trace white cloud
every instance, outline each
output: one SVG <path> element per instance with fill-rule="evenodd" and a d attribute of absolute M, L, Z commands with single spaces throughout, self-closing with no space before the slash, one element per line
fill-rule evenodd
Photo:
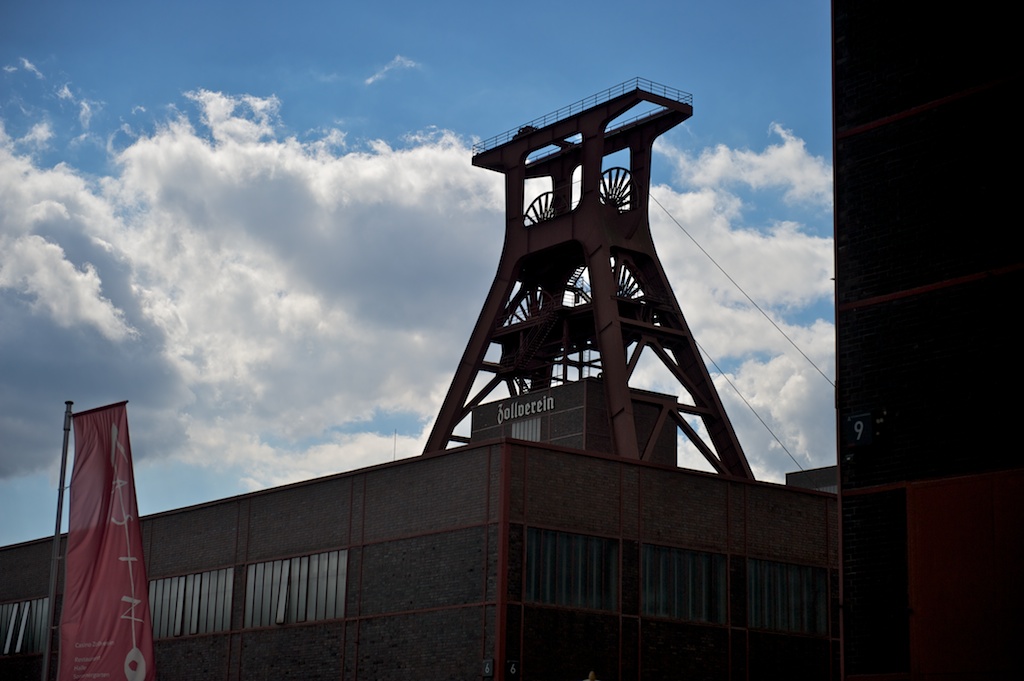
<path fill-rule="evenodd" d="M 466 334 L 478 297 L 462 293 L 459 270 L 480 278 L 496 261 L 501 236 L 481 228 L 489 222 L 499 225 L 500 178 L 471 168 L 468 149 L 451 134 L 438 133 L 402 150 L 377 142 L 368 150 L 336 156 L 327 143 L 341 140 L 334 132 L 311 144 L 270 138 L 276 103 L 197 92 L 211 139 L 204 139 L 182 118 L 149 137 L 139 139 L 120 155 L 121 175 L 106 184 L 107 197 L 133 214 L 123 230 L 98 234 L 133 264 L 139 307 L 165 339 L 162 351 L 203 404 L 218 414 L 217 427 L 225 433 L 265 432 L 281 442 L 323 437 L 328 427 L 369 419 L 376 410 L 397 411 L 428 419 L 436 405 L 429 400 L 456 360 L 450 320 L 461 319 L 454 327 Z M 490 262 L 475 262 L 479 253 L 491 253 Z"/>
<path fill-rule="evenodd" d="M 46 122 L 41 122 L 33 125 L 27 134 L 19 139 L 17 143 L 37 148 L 44 148 L 55 135 L 50 124 Z"/>
<path fill-rule="evenodd" d="M 86 100 L 79 101 L 79 122 L 82 128 L 88 130 L 93 113 L 92 105 Z"/>
<path fill-rule="evenodd" d="M 187 97 L 200 106 L 202 122 L 212 131 L 215 142 L 253 143 L 273 136 L 280 104 L 276 97 L 261 98 L 253 96 L 230 97 L 219 92 L 200 90 L 186 93 Z"/>
<path fill-rule="evenodd" d="M 67 328 L 80 324 L 92 325 L 109 340 L 120 341 L 133 335 L 134 330 L 125 323 L 121 312 L 102 296 L 100 279 L 94 267 L 87 263 L 79 269 L 66 260 L 64 252 L 60 247 L 34 235 L 13 239 L 0 236 L 0 288 L 11 288 L 32 297 L 31 308 L 47 313 L 59 326 Z M 63 211 L 63 205 L 42 207 L 40 212 L 55 211 L 59 216 Z"/>
<path fill-rule="evenodd" d="M 834 374 L 834 324 L 810 311 L 830 306 L 833 289 L 832 239 L 816 235 L 831 232 L 831 168 L 821 159 L 809 156 L 801 140 L 775 126 L 784 142 L 761 151 L 732 150 L 722 146 L 693 155 L 670 147 L 658 147 L 677 167 L 679 186 L 657 186 L 652 189 L 651 225 L 660 258 L 698 344 L 728 375 L 723 376 L 712 366 L 715 382 L 757 477 L 782 481 L 785 471 L 834 464 L 834 421 L 831 378 Z M 653 390 L 675 389 L 676 383 L 644 364 L 636 382 Z M 787 204 L 816 205 L 817 224 L 806 225 L 787 218 Z M 774 206 L 778 217 L 759 218 L 748 215 L 752 205 Z M 759 420 L 764 421 L 797 461 L 792 460 Z"/>
<path fill-rule="evenodd" d="M 683 193 L 662 185 L 651 190 L 656 203 L 651 210 L 651 221 L 663 263 L 697 293 L 696 297 L 726 305 L 746 304 L 745 292 L 762 307 L 786 308 L 802 306 L 831 294 L 833 264 L 831 239 L 808 233 L 804 226 L 791 221 L 772 221 L 764 225 L 745 226 L 739 199 L 725 190 L 703 188 Z"/>
<path fill-rule="evenodd" d="M 370 85 L 384 78 L 390 72 L 396 69 L 400 69 L 419 68 L 420 65 L 416 62 L 397 54 L 390 62 L 365 80 L 364 83 Z"/>
<path fill-rule="evenodd" d="M 86 99 L 78 99 L 71 90 L 69 83 L 65 83 L 57 92 L 58 99 L 68 102 L 77 106 L 78 110 L 78 119 L 79 123 L 84 130 L 88 131 L 92 118 L 99 103 L 90 101 Z"/>
<path fill-rule="evenodd" d="M 808 155 L 804 142 L 779 124 L 773 123 L 769 129 L 770 134 L 782 138 L 781 144 L 775 144 L 760 152 L 747 149 L 737 150 L 721 145 L 702 151 L 696 160 L 680 153 L 678 170 L 682 182 L 703 188 L 714 187 L 724 188 L 739 183 L 758 189 L 783 188 L 786 201 L 799 202 L 812 202 L 831 207 L 832 193 L 831 169 L 825 159 Z"/>
<path fill-rule="evenodd" d="M 727 410 L 740 432 L 750 465 L 759 479 L 783 480 L 785 472 L 835 464 L 835 448 L 834 392 L 831 383 L 793 349 L 789 348 L 767 358 L 749 358 L 734 372 L 729 372 L 729 382 L 720 376 L 715 380 Z M 807 327 L 786 330 L 795 336 L 802 350 L 820 367 L 826 368 L 832 376 L 834 328 L 830 323 L 819 321 Z M 771 433 L 756 418 L 764 420 Z"/>
<path fill-rule="evenodd" d="M 28 59 L 24 58 L 20 58 L 20 61 L 23 68 L 33 74 L 39 79 L 44 79 L 45 77 L 39 69 L 32 63 Z"/>
<path fill-rule="evenodd" d="M 382 434 L 367 432 L 338 435 L 325 442 L 299 450 L 286 452 L 270 447 L 250 436 L 224 438 L 226 433 L 222 430 L 207 433 L 191 432 L 192 441 L 205 442 L 205 434 L 211 438 L 207 443 L 208 451 L 227 451 L 231 454 L 220 464 L 232 466 L 243 472 L 241 482 L 244 487 L 253 490 L 300 481 L 344 470 L 352 470 L 421 454 L 426 436 L 414 437 Z M 192 461 L 197 466 L 209 466 L 207 461 Z"/>
<path fill-rule="evenodd" d="M 26 159 L 15 156 L 12 145 L 0 130 L 0 289 L 9 289 L 27 297 L 33 313 L 46 315 L 59 326 L 69 328 L 80 324 L 93 327 L 109 340 L 118 341 L 131 337 L 134 331 L 117 308 L 103 295 L 101 278 L 94 265 L 88 262 L 72 263 L 61 245 L 38 233 L 56 234 L 74 232 L 113 219 L 104 202 L 92 194 L 82 180 L 64 167 L 39 171 Z M 47 138 L 46 133 L 37 133 L 39 139 Z"/>
<path fill-rule="evenodd" d="M 202 467 L 245 469 L 245 485 L 255 488 L 418 453 L 485 297 L 497 264 L 503 233 L 503 187 L 501 175 L 474 168 L 466 142 L 449 132 L 433 130 L 392 145 L 380 141 L 350 150 L 341 130 L 327 130 L 309 143 L 279 136 L 279 100 L 199 90 L 188 95 L 199 109 L 200 128 L 182 115 L 148 135 L 136 137 L 117 155 L 117 173 L 91 184 L 67 167 L 38 169 L 5 138 L 0 164 L 0 308 L 17 321 L 19 345 L 0 332 L 0 353 L 30 353 L 30 315 L 45 315 L 58 324 L 98 331 L 105 341 L 94 350 L 136 363 L 110 386 L 111 400 L 131 398 L 136 450 Z M 783 328 L 823 367 L 832 363 L 832 327 L 828 321 L 801 318 L 800 312 L 830 296 L 831 244 L 781 212 L 766 225 L 745 225 L 745 204 L 730 187 L 754 187 L 775 205 L 778 198 L 819 201 L 822 169 L 790 132 L 781 144 L 758 152 L 721 149 L 691 157 L 675 150 L 685 183 L 656 187 L 655 197 L 758 301 L 780 316 Z M 709 349 L 802 461 L 827 464 L 828 386 L 733 288 L 656 206 L 651 209 L 656 244 L 681 305 L 700 343 Z M 777 478 L 787 459 L 757 425 L 735 416 L 755 469 Z M 393 416 L 410 425 L 398 434 L 376 432 L 380 419 Z M 96 390 L 70 372 L 61 377 L 61 389 Z M 720 386 L 729 408 L 742 409 Z M 771 182 L 757 168 L 774 167 Z M 0 461 L 14 454 L 0 443 Z"/>

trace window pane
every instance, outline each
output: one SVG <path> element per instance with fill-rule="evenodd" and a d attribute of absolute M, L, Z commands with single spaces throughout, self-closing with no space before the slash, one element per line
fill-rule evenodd
<path fill-rule="evenodd" d="M 49 597 L 43 597 L 24 601 L 0 604 L 0 654 L 5 655 L 20 653 L 34 653 L 43 651 L 47 633 L 46 621 L 49 611 Z"/>
<path fill-rule="evenodd" d="M 542 540 L 541 556 L 542 560 L 541 590 L 540 601 L 547 603 L 554 603 L 556 595 L 557 534 L 553 532 L 545 531 L 541 534 Z"/>
<path fill-rule="evenodd" d="M 253 613 L 255 609 L 256 573 L 257 565 L 250 565 L 247 567 L 246 584 L 246 595 L 244 621 L 244 626 L 248 628 L 254 626 L 253 619 Z"/>
<path fill-rule="evenodd" d="M 201 575 L 189 575 L 185 578 L 186 601 L 185 599 L 186 617 L 188 625 L 186 630 L 190 634 L 196 634 L 199 630 L 199 603 L 202 590 L 202 584 Z"/>
<path fill-rule="evenodd" d="M 298 616 L 299 608 L 299 592 L 301 573 L 300 567 L 302 558 L 292 558 L 289 562 L 288 599 L 286 622 L 296 622 L 301 621 Z"/>
<path fill-rule="evenodd" d="M 273 563 L 265 563 L 262 572 L 262 578 L 263 588 L 261 592 L 262 596 L 259 620 L 256 624 L 258 626 L 266 626 L 272 623 L 272 609 L 275 602 L 274 598 L 275 592 L 273 577 Z"/>
<path fill-rule="evenodd" d="M 616 608 L 618 589 L 618 542 L 614 540 L 532 528 L 528 528 L 526 570 L 527 579 L 526 600 L 535 602 L 600 609 L 612 609 Z"/>
<path fill-rule="evenodd" d="M 751 627 L 785 631 L 823 634 L 827 632 L 827 574 L 824 568 L 803 566 L 750 559 L 748 563 L 748 622 Z"/>
<path fill-rule="evenodd" d="M 327 591 L 328 579 L 328 571 L 329 563 L 327 559 L 328 554 L 324 553 L 319 555 L 319 570 L 317 588 L 317 611 L 316 616 L 317 620 L 322 620 L 326 618 Z"/>
<path fill-rule="evenodd" d="M 17 618 L 18 603 L 10 603 L 0 606 L 0 630 L 4 636 L 0 640 L 0 644 L 2 644 L 2 653 L 6 655 L 10 653 L 10 647 Z"/>
<path fill-rule="evenodd" d="M 648 615 L 693 621 L 725 623 L 726 565 L 725 556 L 668 547 L 644 545 L 641 552 L 643 583 L 643 614 Z"/>
<path fill-rule="evenodd" d="M 203 606 L 208 624 L 208 631 L 219 631 L 229 629 L 229 620 L 222 615 L 224 602 L 227 597 L 227 592 L 230 588 L 227 578 L 227 570 L 223 569 L 210 572 L 210 598 Z"/>
<path fill-rule="evenodd" d="M 258 601 L 262 592 L 262 603 L 253 602 L 253 612 L 262 613 L 260 617 L 246 615 L 245 626 L 266 626 L 344 617 L 345 581 L 347 574 L 347 551 L 331 551 L 307 556 L 250 565 L 247 574 L 247 600 L 253 593 L 252 600 Z M 229 604 L 225 616 L 229 618 Z"/>
<path fill-rule="evenodd" d="M 189 575 L 170 577 L 151 581 L 149 586 L 151 614 L 154 638 L 160 638 L 228 630 L 230 626 L 230 615 L 233 585 L 233 567 Z M 258 613 L 259 587 L 257 566 L 252 565 L 248 567 L 248 578 L 246 588 L 245 623 L 256 621 Z"/>
<path fill-rule="evenodd" d="M 219 581 L 218 571 L 210 571 L 203 574 L 203 593 L 199 605 L 199 629 L 200 633 L 206 633 L 215 631 L 216 607 L 216 603 Z"/>
<path fill-rule="evenodd" d="M 44 651 L 46 643 L 47 629 L 47 620 L 49 613 L 49 597 L 44 597 L 33 601 L 33 610 L 34 614 L 29 647 L 29 652 L 39 652 Z"/>
<path fill-rule="evenodd" d="M 28 601 L 21 604 L 17 627 L 17 633 L 13 652 L 18 653 L 23 652 L 22 649 L 24 638 L 24 634 L 27 623 L 27 619 L 30 611 L 30 607 Z"/>
<path fill-rule="evenodd" d="M 307 617 L 310 620 L 316 620 L 316 586 L 318 581 L 319 569 L 319 556 L 314 555 L 309 557 L 309 565 L 307 581 L 305 587 L 306 591 Z"/>
<path fill-rule="evenodd" d="M 161 631 L 162 631 L 159 617 L 163 612 L 158 606 L 158 601 L 164 580 L 150 580 L 148 587 L 150 608 L 150 616 L 153 629 L 153 633 L 155 638 L 162 636 Z"/>
<path fill-rule="evenodd" d="M 326 569 L 321 563 L 320 554 L 309 556 L 309 566 L 308 580 L 306 585 L 307 605 L 307 616 L 308 620 L 313 621 L 319 619 L 318 612 L 318 602 L 320 578 L 321 572 Z"/>
<path fill-rule="evenodd" d="M 344 617 L 346 610 L 347 582 L 347 564 L 348 550 L 338 551 L 338 577 L 337 575 L 338 586 L 336 598 L 335 617 Z"/>
<path fill-rule="evenodd" d="M 213 596 L 208 608 L 211 612 L 211 631 L 219 631 L 227 629 L 226 622 L 225 602 L 230 594 L 227 577 L 228 569 L 222 569 L 214 572 L 213 588 L 212 592 Z"/>
<path fill-rule="evenodd" d="M 285 623 L 288 592 L 290 561 L 275 561 L 274 584 L 278 590 L 276 602 L 275 616 L 274 620 L 276 624 L 281 624 Z"/>
<path fill-rule="evenodd" d="M 164 599 L 168 614 L 166 636 L 179 636 L 188 631 L 187 613 L 189 606 L 189 600 L 190 596 L 187 589 L 187 579 L 185 575 L 177 577 L 167 578 L 167 584 L 164 591 Z"/>
<path fill-rule="evenodd" d="M 328 553 L 327 589 L 326 594 L 327 605 L 325 615 L 325 619 L 332 619 L 336 617 L 337 607 L 338 572 L 339 565 L 338 551 Z"/>
<path fill-rule="evenodd" d="M 296 585 L 296 603 L 297 613 L 296 622 L 306 622 L 310 614 L 307 608 L 307 587 L 309 576 L 309 570 L 310 556 L 303 556 L 300 560 L 300 577 Z"/>

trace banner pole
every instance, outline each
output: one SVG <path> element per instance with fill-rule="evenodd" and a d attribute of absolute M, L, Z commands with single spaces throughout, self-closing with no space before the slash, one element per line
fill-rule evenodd
<path fill-rule="evenodd" d="M 60 540 L 67 465 L 69 439 L 72 417 L 72 401 L 66 401 L 63 442 L 60 470 L 55 528 L 51 557 L 51 563 L 45 648 L 41 677 L 41 681 L 49 681 L 49 670 L 52 652 L 52 645 L 54 634 L 54 618 L 56 606 L 56 590 L 59 567 L 60 549 Z"/>

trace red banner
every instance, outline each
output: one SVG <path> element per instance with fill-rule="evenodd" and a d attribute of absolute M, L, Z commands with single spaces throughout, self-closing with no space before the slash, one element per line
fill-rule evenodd
<path fill-rule="evenodd" d="M 74 415 L 75 454 L 70 493 L 69 528 L 65 566 L 65 585 L 60 627 L 60 681 L 84 679 L 125 679 L 129 681 L 150 681 L 155 679 L 148 587 L 142 548 L 142 534 L 138 517 L 125 402 Z"/>

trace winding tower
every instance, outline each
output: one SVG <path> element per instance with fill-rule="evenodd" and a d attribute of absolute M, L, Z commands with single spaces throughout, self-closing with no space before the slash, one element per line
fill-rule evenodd
<path fill-rule="evenodd" d="M 751 479 L 753 475 L 654 248 L 648 213 L 652 149 L 655 138 L 692 116 L 692 95 L 638 77 L 474 146 L 473 164 L 506 175 L 506 230 L 503 250 L 496 275 L 424 451 L 435 452 L 467 440 L 454 432 L 473 409 L 504 385 L 511 397 L 526 397 L 565 383 L 598 377 L 602 385 L 613 451 L 624 458 L 648 460 L 665 429 L 680 430 L 719 474 Z M 630 380 L 643 353 L 653 353 L 679 383 L 679 398 L 667 400 L 630 389 Z M 658 407 L 655 422 L 638 429 L 633 408 L 638 399 Z"/>

